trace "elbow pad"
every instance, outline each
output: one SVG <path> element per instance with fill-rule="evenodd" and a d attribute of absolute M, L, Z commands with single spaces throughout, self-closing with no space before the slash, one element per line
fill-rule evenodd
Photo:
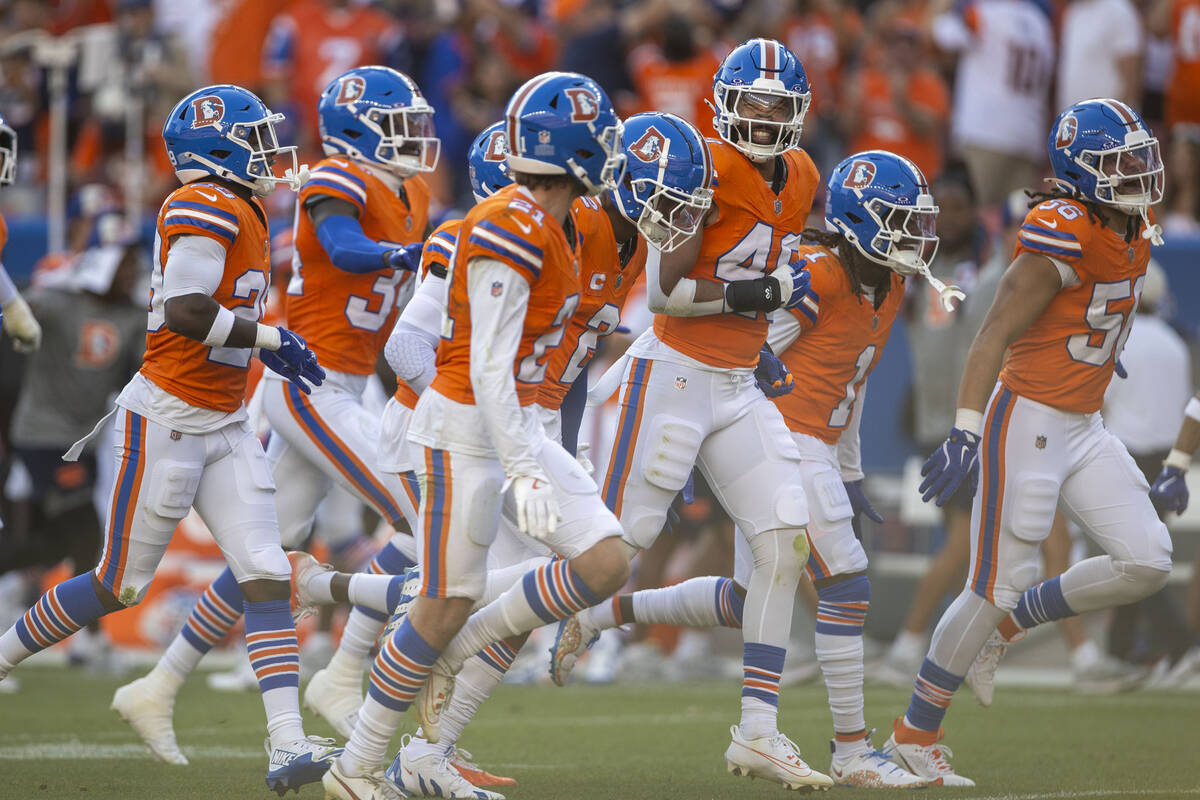
<path fill-rule="evenodd" d="M 325 218 L 317 228 L 316 232 L 318 240 L 332 262 L 337 268 L 350 273 L 366 273 L 378 271 L 388 268 L 386 257 L 393 248 L 383 246 L 366 236 L 358 220 L 350 216 L 336 214 Z"/>
<path fill-rule="evenodd" d="M 436 339 L 430 342 L 429 334 L 413 326 L 400 322 L 385 344 L 385 358 L 397 377 L 405 381 L 418 393 L 423 392 L 436 372 Z"/>

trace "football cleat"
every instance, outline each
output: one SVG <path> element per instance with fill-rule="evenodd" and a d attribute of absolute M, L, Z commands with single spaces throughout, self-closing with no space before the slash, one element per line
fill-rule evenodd
<path fill-rule="evenodd" d="M 747 739 L 742 736 L 739 726 L 735 725 L 730 728 L 732 740 L 725 753 L 727 770 L 735 775 L 753 778 L 757 777 L 776 782 L 791 790 L 820 791 L 826 790 L 833 785 L 833 779 L 812 769 L 802 760 L 795 744 L 781 733 L 755 739 Z"/>
<path fill-rule="evenodd" d="M 601 631 L 587 623 L 589 615 L 585 613 L 563 618 L 558 624 L 554 642 L 550 650 L 550 675 L 554 683 L 559 686 L 565 686 L 580 655 L 592 646 L 599 638 Z"/>
<path fill-rule="evenodd" d="M 1113 694 L 1134 689 L 1147 681 L 1149 673 L 1143 668 L 1102 653 L 1100 657 L 1083 667 L 1072 669 L 1073 678 L 1076 691 L 1083 694 Z"/>
<path fill-rule="evenodd" d="M 0 658 L 0 693 L 16 693 L 19 689 L 19 683 L 17 679 L 8 677 L 10 672 L 14 666 L 6 661 L 1 655 Z"/>
<path fill-rule="evenodd" d="M 831 741 L 831 751 L 833 755 L 830 771 L 830 776 L 836 785 L 860 788 L 892 788 L 913 789 L 927 786 L 929 781 L 906 770 L 897 764 L 892 756 L 873 748 L 845 757 L 838 757 L 835 743 Z"/>
<path fill-rule="evenodd" d="M 883 756 L 894 758 L 897 763 L 914 775 L 927 781 L 929 785 L 968 787 L 976 786 L 974 781 L 955 772 L 949 761 L 953 755 L 951 750 L 940 742 L 944 732 L 939 729 L 936 739 L 932 745 L 908 744 L 897 743 L 895 731 L 881 750 Z M 894 722 L 894 728 L 901 726 L 901 719 Z"/>
<path fill-rule="evenodd" d="M 402 741 L 402 747 L 386 773 L 386 777 L 411 795 L 420 797 L 457 798 L 470 798 L 480 800 L 505 800 L 503 795 L 480 788 L 467 780 L 450 762 L 449 758 L 443 753 L 431 753 L 415 758 L 411 757 L 406 746 L 409 740 L 406 736 Z"/>
<path fill-rule="evenodd" d="M 159 761 L 174 765 L 188 765 L 188 760 L 178 747 L 173 726 L 173 710 L 176 694 L 160 677 L 158 670 L 153 670 L 147 675 L 117 689 L 113 697 L 110 708 L 118 713 L 135 731 Z"/>
<path fill-rule="evenodd" d="M 318 562 L 313 556 L 306 552 L 297 550 L 288 552 L 287 557 L 291 565 L 291 574 L 290 581 L 291 587 L 290 604 L 293 620 L 298 621 L 314 612 L 318 604 L 307 591 L 307 581 L 319 573 L 334 571 L 332 566 Z"/>
<path fill-rule="evenodd" d="M 442 711 L 452 698 L 455 684 L 454 676 L 445 671 L 440 661 L 434 665 L 433 670 L 416 695 L 413 705 L 414 713 L 428 742 L 437 743 L 440 738 L 440 718 Z"/>
<path fill-rule="evenodd" d="M 998 631 L 993 631 L 965 675 L 965 680 L 980 704 L 988 708 L 993 702 L 995 688 L 994 684 L 995 674 L 999 663 L 1011 642 L 1003 637 Z"/>
<path fill-rule="evenodd" d="M 264 743 L 269 756 L 268 772 L 266 776 L 266 786 L 282 796 L 290 789 L 298 791 L 301 786 L 321 781 L 324 775 L 342 752 L 342 748 L 335 747 L 334 740 L 311 736 L 272 749 L 269 738 Z"/>
<path fill-rule="evenodd" d="M 518 783 L 515 778 L 494 775 L 473 762 L 471 754 L 463 749 L 452 746 L 447 757 L 451 765 L 468 781 L 478 787 L 516 787 Z"/>
<path fill-rule="evenodd" d="M 304 707 L 322 717 L 346 740 L 350 737 L 356 724 L 359 710 L 363 702 L 362 677 L 350 678 L 327 668 L 316 672 L 305 688 L 303 699 Z"/>
<path fill-rule="evenodd" d="M 351 777 L 344 773 L 338 760 L 333 758 L 333 763 L 321 779 L 326 800 L 401 800 L 409 795 L 385 777 L 382 771 L 370 775 Z"/>

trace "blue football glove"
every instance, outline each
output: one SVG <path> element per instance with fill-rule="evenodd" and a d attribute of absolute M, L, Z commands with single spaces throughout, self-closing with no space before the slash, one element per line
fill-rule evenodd
<path fill-rule="evenodd" d="M 1150 491 L 1150 498 L 1157 509 L 1164 512 L 1172 511 L 1181 514 L 1185 511 L 1189 501 L 1189 494 L 1183 470 L 1173 466 L 1164 466 L 1163 470 L 1156 479 Z"/>
<path fill-rule="evenodd" d="M 860 523 L 860 516 L 865 514 L 869 518 L 878 523 L 883 523 L 883 518 L 874 508 L 865 494 L 863 487 L 863 479 L 853 481 L 843 482 L 852 510 L 852 526 L 857 538 L 862 539 Z"/>
<path fill-rule="evenodd" d="M 680 493 L 684 504 L 692 504 L 694 501 L 694 478 L 692 473 L 689 473 L 688 478 Z"/>
<path fill-rule="evenodd" d="M 780 284 L 785 297 L 781 304 L 782 308 L 791 309 L 797 307 L 811 292 L 811 275 L 809 271 L 801 266 L 801 262 L 773 271 L 770 277 L 776 277 Z M 790 272 L 783 272 L 784 268 Z"/>
<path fill-rule="evenodd" d="M 1127 371 L 1119 359 L 1115 362 L 1114 369 L 1115 373 L 1119 378 L 1123 379 L 1127 379 L 1128 375 Z"/>
<path fill-rule="evenodd" d="M 386 255 L 386 261 L 389 267 L 416 273 L 420 269 L 423 247 L 423 242 L 418 242 L 400 247 L 390 251 Z"/>
<path fill-rule="evenodd" d="M 323 382 L 326 376 L 325 370 L 319 365 L 316 355 L 307 348 L 304 339 L 287 329 L 280 327 L 281 345 L 277 351 L 260 350 L 259 357 L 266 367 L 286 378 L 306 394 L 311 394 L 311 389 L 309 385 L 318 386 Z"/>
<path fill-rule="evenodd" d="M 788 394 L 794 389 L 794 378 L 788 369 L 783 363 L 768 347 L 764 346 L 760 353 L 758 362 L 754 373 L 757 384 L 767 398 L 774 398 Z"/>
<path fill-rule="evenodd" d="M 934 499 L 936 505 L 940 507 L 946 503 L 964 481 L 968 480 L 968 490 L 973 495 L 978 479 L 978 447 L 981 439 L 978 435 L 953 427 L 947 440 L 929 456 L 922 466 L 921 474 L 924 478 L 919 488 L 924 502 Z"/>

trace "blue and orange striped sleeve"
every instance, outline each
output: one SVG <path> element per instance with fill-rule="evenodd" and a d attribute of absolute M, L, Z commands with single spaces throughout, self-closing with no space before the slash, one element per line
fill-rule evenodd
<path fill-rule="evenodd" d="M 540 239 L 544 230 L 540 224 L 522 213 L 518 219 L 511 208 L 504 213 L 482 219 L 476 222 L 469 232 L 466 243 L 459 241 L 459 246 L 467 248 L 466 259 L 482 258 L 500 261 L 513 268 L 531 284 L 538 280 L 543 262 L 543 252 Z"/>
<path fill-rule="evenodd" d="M 233 202 L 216 190 L 206 191 L 201 187 L 188 186 L 172 195 L 163 211 L 161 226 L 164 239 L 182 235 L 199 235 L 216 240 L 228 251 L 233 245 L 239 233 L 238 217 L 233 209 Z"/>
<path fill-rule="evenodd" d="M 343 200 L 357 207 L 360 216 L 365 213 L 367 198 L 367 186 L 362 176 L 348 162 L 332 159 L 326 159 L 318 164 L 310 173 L 308 179 L 299 191 L 299 199 L 302 205 L 307 204 L 310 199 L 316 196 L 325 196 Z"/>
<path fill-rule="evenodd" d="M 456 244 L 457 237 L 462 225 L 462 220 L 453 220 L 444 223 L 435 230 L 426 241 L 422 252 L 421 273 L 422 279 L 431 272 L 437 277 L 443 277 L 447 274 Z"/>
<path fill-rule="evenodd" d="M 1074 205 L 1050 206 L 1043 204 L 1032 209 L 1026 217 L 1018 232 L 1016 254 L 1027 251 L 1058 259 L 1069 263 L 1077 261 L 1083 256 L 1083 245 L 1087 235 L 1088 222 L 1086 212 Z"/>

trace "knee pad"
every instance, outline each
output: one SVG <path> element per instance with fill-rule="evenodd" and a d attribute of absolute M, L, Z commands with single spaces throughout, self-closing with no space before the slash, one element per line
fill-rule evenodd
<path fill-rule="evenodd" d="M 798 581 L 809 558 L 810 552 L 807 534 L 803 528 L 795 530 L 790 529 L 767 531 L 748 537 L 749 544 L 753 557 L 754 568 L 771 567 L 784 579 Z"/>
<path fill-rule="evenodd" d="M 697 427 L 676 418 L 659 416 L 652 421 L 650 433 L 644 441 L 648 448 L 642 459 L 642 475 L 648 483 L 662 489 L 674 492 L 682 490 L 692 472 L 703 438 L 701 430 Z"/>
<path fill-rule="evenodd" d="M 1157 592 L 1167 585 L 1170 574 L 1170 568 L 1169 564 L 1165 569 L 1157 565 L 1152 565 L 1114 561 L 1114 565 L 1124 579 L 1132 582 L 1139 586 L 1144 592 L 1144 596 L 1148 596 Z"/>

